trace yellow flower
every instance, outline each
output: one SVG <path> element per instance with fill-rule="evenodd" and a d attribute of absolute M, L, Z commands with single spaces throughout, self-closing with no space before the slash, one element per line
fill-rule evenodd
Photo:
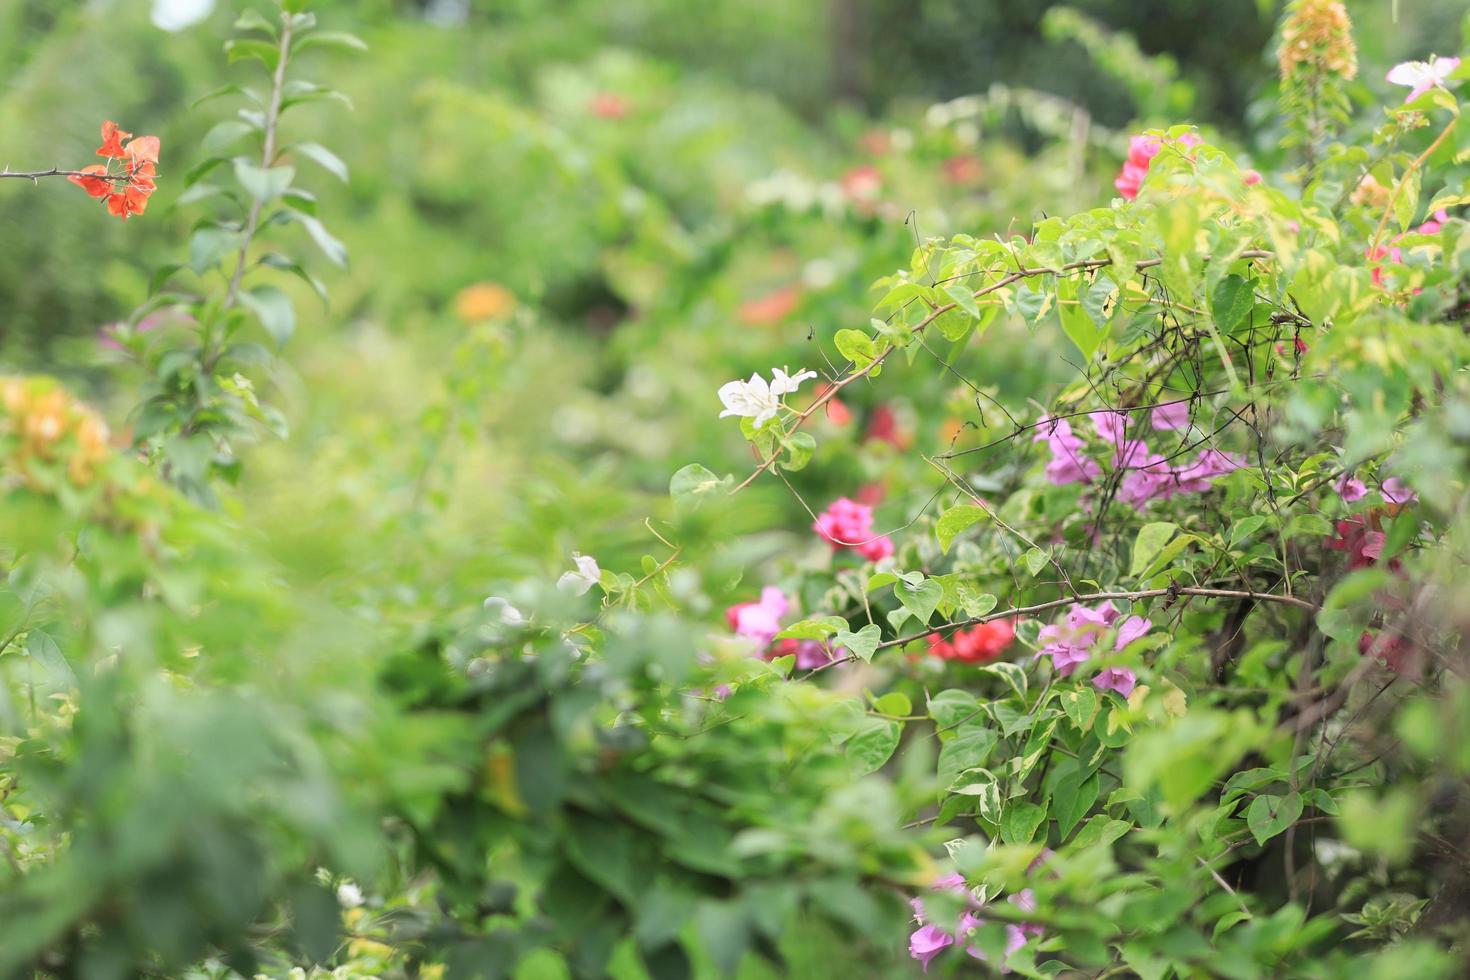
<path fill-rule="evenodd" d="M 1346 81 L 1356 77 L 1357 67 L 1356 50 L 1350 18 L 1340 0 L 1294 0 L 1283 23 L 1278 58 L 1281 77 L 1286 83 L 1294 80 L 1299 73 L 1319 74 L 1336 74 Z"/>

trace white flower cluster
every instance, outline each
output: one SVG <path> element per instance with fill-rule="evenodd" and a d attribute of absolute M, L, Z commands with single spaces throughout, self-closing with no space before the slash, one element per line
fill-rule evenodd
<path fill-rule="evenodd" d="M 817 377 L 816 372 L 807 370 L 798 371 L 795 375 L 789 375 L 781 368 L 772 368 L 772 379 L 769 383 L 758 373 L 754 373 L 748 381 L 735 380 L 721 386 L 717 393 L 725 408 L 719 417 L 734 416 L 754 418 L 754 428 L 761 428 L 778 414 L 782 397 L 797 390 L 804 380 Z"/>

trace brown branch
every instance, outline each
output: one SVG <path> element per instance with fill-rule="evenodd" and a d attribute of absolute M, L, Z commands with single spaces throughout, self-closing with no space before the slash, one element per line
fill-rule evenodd
<path fill-rule="evenodd" d="M 28 172 L 14 172 L 7 169 L 0 171 L 0 178 L 10 178 L 27 179 L 35 183 L 42 178 L 57 176 L 70 177 L 84 177 L 113 182 L 126 182 L 131 178 L 126 174 L 117 174 L 99 173 L 76 170 L 65 170 L 57 168 L 53 168 L 48 170 Z"/>
<path fill-rule="evenodd" d="M 1021 268 L 975 291 L 971 296 L 976 299 L 1025 279 L 1045 275 L 1059 275 L 1069 272 L 1096 270 L 1113 264 L 1110 258 L 1075 261 L 1056 268 Z M 862 368 L 828 385 L 825 391 L 806 408 L 795 416 L 789 428 L 788 433 L 800 428 L 809 418 L 848 385 L 867 376 L 898 348 L 891 341 L 886 343 L 884 350 Z M 743 490 L 774 465 L 782 453 L 778 449 L 768 457 L 744 480 L 731 491 L 732 495 Z M 931 309 L 930 313 L 910 330 L 917 335 L 939 317 L 957 308 L 958 303 L 952 302 Z M 1265 250 L 1247 250 L 1234 257 L 1240 259 L 1273 257 L 1273 253 Z M 1163 264 L 1163 257 L 1136 262 L 1135 269 L 1151 268 Z"/>
<path fill-rule="evenodd" d="M 1108 600 L 1122 600 L 1131 601 L 1168 596 L 1191 596 L 1211 598 L 1231 598 L 1280 603 L 1314 613 L 1320 610 L 1318 605 L 1294 596 L 1244 590 L 1191 587 L 1170 587 L 1165 588 L 1130 591 L 1099 592 L 1068 596 L 1023 607 L 1016 607 L 927 629 L 922 632 L 885 641 L 878 644 L 874 651 L 902 645 L 938 633 L 986 623 L 996 620 L 1038 613 L 1074 603 L 1084 603 Z M 815 668 L 812 673 L 843 663 L 855 661 L 856 657 L 850 655 Z"/>

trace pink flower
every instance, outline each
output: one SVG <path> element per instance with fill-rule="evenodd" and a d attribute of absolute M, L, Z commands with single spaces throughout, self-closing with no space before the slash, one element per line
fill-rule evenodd
<path fill-rule="evenodd" d="M 821 642 L 813 640 L 799 640 L 787 638 L 776 642 L 767 653 L 766 659 L 770 660 L 789 655 L 794 656 L 794 668 L 802 670 L 811 670 L 823 666 L 832 661 L 835 657 L 845 655 L 841 647 L 830 651 Z"/>
<path fill-rule="evenodd" d="M 872 538 L 853 549 L 868 561 L 876 562 L 893 554 L 895 549 L 892 540 L 888 535 Z"/>
<path fill-rule="evenodd" d="M 1397 477 L 1391 477 L 1381 483 L 1380 492 L 1386 503 L 1394 505 L 1405 505 L 1417 502 L 1418 496 L 1410 487 Z"/>
<path fill-rule="evenodd" d="M 1045 467 L 1045 475 L 1049 481 L 1058 486 L 1074 483 L 1089 483 L 1101 476 L 1101 469 L 1097 462 L 1083 453 L 1083 439 L 1074 435 L 1068 422 L 1063 419 L 1043 419 L 1033 442 L 1046 442 L 1053 458 Z"/>
<path fill-rule="evenodd" d="M 1248 169 L 1242 172 L 1244 183 L 1248 186 L 1252 186 L 1260 183 L 1263 179 L 1261 174 L 1256 169 Z"/>
<path fill-rule="evenodd" d="M 1190 401 L 1178 401 L 1172 403 L 1156 406 L 1151 413 L 1151 420 L 1153 428 L 1157 430 L 1170 430 L 1174 431 L 1188 429 L 1190 422 Z"/>
<path fill-rule="evenodd" d="M 750 638 L 762 647 L 768 646 L 780 630 L 779 619 L 789 611 L 789 601 L 778 587 L 768 586 L 762 590 L 760 601 L 737 604 L 726 609 L 726 617 L 731 627 L 738 635 Z"/>
<path fill-rule="evenodd" d="M 1136 677 L 1133 671 L 1126 668 L 1116 667 L 1109 667 L 1099 672 L 1092 680 L 1093 685 L 1100 690 L 1113 690 L 1125 698 L 1131 694 L 1136 685 Z"/>
<path fill-rule="evenodd" d="M 1108 411 L 1089 413 L 1089 419 L 1098 435 L 1112 444 L 1116 447 L 1121 448 L 1124 442 L 1126 429 L 1129 419 L 1128 412 Z"/>
<path fill-rule="evenodd" d="M 1429 62 L 1410 61 L 1398 64 L 1387 73 L 1386 80 L 1392 84 L 1410 87 L 1410 91 L 1404 102 L 1412 101 L 1435 86 L 1444 86 L 1446 79 L 1460 65 L 1460 59 L 1453 57 L 1441 58 L 1431 54 Z"/>
<path fill-rule="evenodd" d="M 1345 504 L 1354 503 L 1367 495 L 1367 488 L 1363 481 L 1352 477 L 1345 473 L 1333 486 Z"/>
<path fill-rule="evenodd" d="M 1118 633 L 1114 649 L 1120 651 L 1136 640 L 1143 636 L 1150 630 L 1152 625 L 1150 620 L 1136 615 L 1128 617 L 1118 628 Z"/>
<path fill-rule="evenodd" d="M 844 497 L 833 502 L 817 519 L 813 526 L 819 536 L 833 545 L 834 549 L 857 546 L 869 538 L 873 523 L 872 508 Z"/>
<path fill-rule="evenodd" d="M 1104 600 L 1092 609 L 1075 603 L 1068 612 L 1067 625 L 1074 630 L 1084 629 L 1090 627 L 1102 628 L 1112 625 L 1119 615 L 1119 611 L 1110 600 Z"/>
<path fill-rule="evenodd" d="M 912 958 L 920 961 L 926 973 L 931 960 L 946 948 L 954 944 L 954 936 L 934 925 L 925 925 L 914 931 L 910 936 L 909 951 Z"/>
<path fill-rule="evenodd" d="M 1152 161 L 1162 149 L 1163 143 L 1160 137 L 1139 135 L 1130 138 L 1128 157 L 1114 183 L 1117 190 L 1127 200 L 1135 200 Z M 1186 149 L 1191 149 L 1204 141 L 1195 133 L 1186 133 L 1171 142 Z"/>

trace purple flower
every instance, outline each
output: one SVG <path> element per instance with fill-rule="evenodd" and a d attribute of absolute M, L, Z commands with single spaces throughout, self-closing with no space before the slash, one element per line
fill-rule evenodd
<path fill-rule="evenodd" d="M 1113 690 L 1125 698 L 1129 696 L 1135 688 L 1137 682 L 1135 673 L 1127 668 L 1115 667 L 1109 667 L 1099 672 L 1092 680 L 1093 685 L 1100 690 Z"/>
<path fill-rule="evenodd" d="M 1104 600 L 1095 607 L 1091 608 L 1077 604 L 1072 604 L 1067 617 L 1067 625 L 1075 631 L 1089 626 L 1102 627 L 1111 626 L 1118 616 L 1120 612 L 1110 600 Z"/>
<path fill-rule="evenodd" d="M 1116 447 L 1121 447 L 1125 440 L 1125 434 L 1129 417 L 1127 413 L 1109 410 L 1089 413 L 1089 419 L 1098 435 Z"/>
<path fill-rule="evenodd" d="M 1134 641 L 1147 633 L 1151 628 L 1151 621 L 1137 615 L 1128 617 L 1119 627 L 1114 649 L 1120 651 Z"/>
<path fill-rule="evenodd" d="M 1406 505 L 1418 501 L 1418 496 L 1410 487 L 1397 477 L 1392 477 L 1382 482 L 1380 492 L 1386 503 L 1396 505 Z"/>
<path fill-rule="evenodd" d="M 934 925 L 924 925 L 915 930 L 910 936 L 909 947 L 910 956 L 922 963 L 925 973 L 931 960 L 946 948 L 954 944 L 954 936 Z"/>
<path fill-rule="evenodd" d="M 1040 430 L 1033 438 L 1033 442 L 1046 442 L 1053 456 L 1045 468 L 1045 475 L 1049 481 L 1058 486 L 1074 483 L 1088 483 L 1098 478 L 1102 472 L 1098 463 L 1083 453 L 1083 441 L 1073 433 L 1067 421 L 1062 419 L 1043 419 Z"/>
<path fill-rule="evenodd" d="M 1346 504 L 1354 503 L 1367 495 L 1367 487 L 1363 481 L 1352 477 L 1345 473 L 1334 485 L 1334 487 L 1342 500 Z"/>
<path fill-rule="evenodd" d="M 1151 420 L 1153 428 L 1157 430 L 1170 430 L 1174 431 L 1188 429 L 1190 422 L 1190 401 L 1178 401 L 1172 403 L 1156 406 L 1151 413 Z"/>

